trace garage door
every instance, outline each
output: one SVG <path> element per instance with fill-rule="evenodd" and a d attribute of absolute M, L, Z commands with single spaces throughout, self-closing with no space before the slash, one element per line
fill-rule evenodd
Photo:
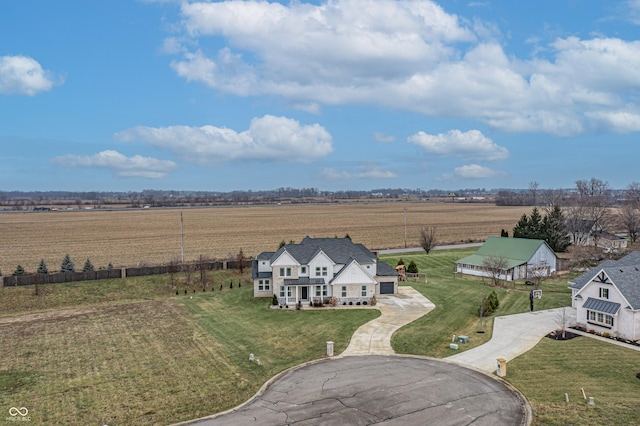
<path fill-rule="evenodd" d="M 380 285 L 380 294 L 394 294 L 394 282 L 381 282 Z"/>

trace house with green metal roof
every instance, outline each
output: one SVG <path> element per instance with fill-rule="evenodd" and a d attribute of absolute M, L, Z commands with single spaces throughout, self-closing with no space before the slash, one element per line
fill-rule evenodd
<path fill-rule="evenodd" d="M 501 259 L 503 268 L 499 275 L 501 279 L 509 281 L 513 280 L 530 278 L 534 275 L 539 276 L 548 276 L 556 273 L 557 257 L 555 253 L 544 240 L 518 238 L 488 237 L 484 244 L 479 248 L 475 254 L 456 261 L 456 271 L 463 274 L 492 277 L 492 273 L 486 266 L 494 259 Z"/>

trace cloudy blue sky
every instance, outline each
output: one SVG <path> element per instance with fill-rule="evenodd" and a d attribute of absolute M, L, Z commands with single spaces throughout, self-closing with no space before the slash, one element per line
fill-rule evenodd
<path fill-rule="evenodd" d="M 436 1 L 423 0 L 221 1 L 121 0 L 99 1 L 4 0 L 0 5 L 0 190 L 38 190 L 135 191 L 145 189 L 207 190 L 270 189 L 281 187 L 315 187 L 324 190 L 394 187 L 432 189 L 524 187 L 534 180 L 543 188 L 572 187 L 577 179 L 599 178 L 619 189 L 640 178 L 640 0 Z"/>

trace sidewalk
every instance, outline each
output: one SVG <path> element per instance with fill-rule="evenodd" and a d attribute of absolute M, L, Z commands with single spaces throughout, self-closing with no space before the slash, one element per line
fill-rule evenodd
<path fill-rule="evenodd" d="M 505 358 L 508 362 L 531 349 L 548 333 L 560 327 L 560 318 L 563 308 L 496 317 L 494 321 L 493 335 L 490 341 L 478 347 L 457 354 L 444 359 L 469 367 L 481 370 L 487 373 L 495 372 L 497 365 L 496 358 Z M 575 310 L 567 306 L 566 310 L 567 324 L 575 322 Z"/>

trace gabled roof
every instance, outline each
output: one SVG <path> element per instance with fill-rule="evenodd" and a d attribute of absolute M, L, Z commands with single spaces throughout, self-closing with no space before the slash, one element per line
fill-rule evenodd
<path fill-rule="evenodd" d="M 519 238 L 510 238 L 490 236 L 475 254 L 459 260 L 456 263 L 468 264 L 482 266 L 485 259 L 489 257 L 496 257 L 505 258 L 507 265 L 507 269 L 527 263 L 535 254 L 542 245 L 549 245 L 543 240 Z M 549 248 L 552 253 L 554 251 Z"/>
<path fill-rule="evenodd" d="M 640 265 L 640 252 L 633 252 L 618 260 L 608 260 L 577 277 L 570 281 L 571 286 L 570 287 L 574 289 L 580 289 L 589 282 L 603 269 L 618 266 L 633 266 Z"/>
<path fill-rule="evenodd" d="M 580 291 L 600 273 L 604 272 L 611 282 L 628 302 L 631 309 L 636 310 L 640 309 L 640 252 L 633 252 L 628 255 L 616 261 L 610 260 L 588 271 L 570 282 L 572 284 L 571 288 Z"/>
<path fill-rule="evenodd" d="M 361 264 L 372 263 L 376 263 L 376 256 L 361 244 L 354 244 L 349 238 L 312 238 L 307 236 L 302 240 L 300 244 L 287 244 L 281 248 L 271 256 L 272 264 L 285 250 L 302 265 L 308 264 L 321 250 L 336 264 L 346 264 L 352 258 Z"/>

